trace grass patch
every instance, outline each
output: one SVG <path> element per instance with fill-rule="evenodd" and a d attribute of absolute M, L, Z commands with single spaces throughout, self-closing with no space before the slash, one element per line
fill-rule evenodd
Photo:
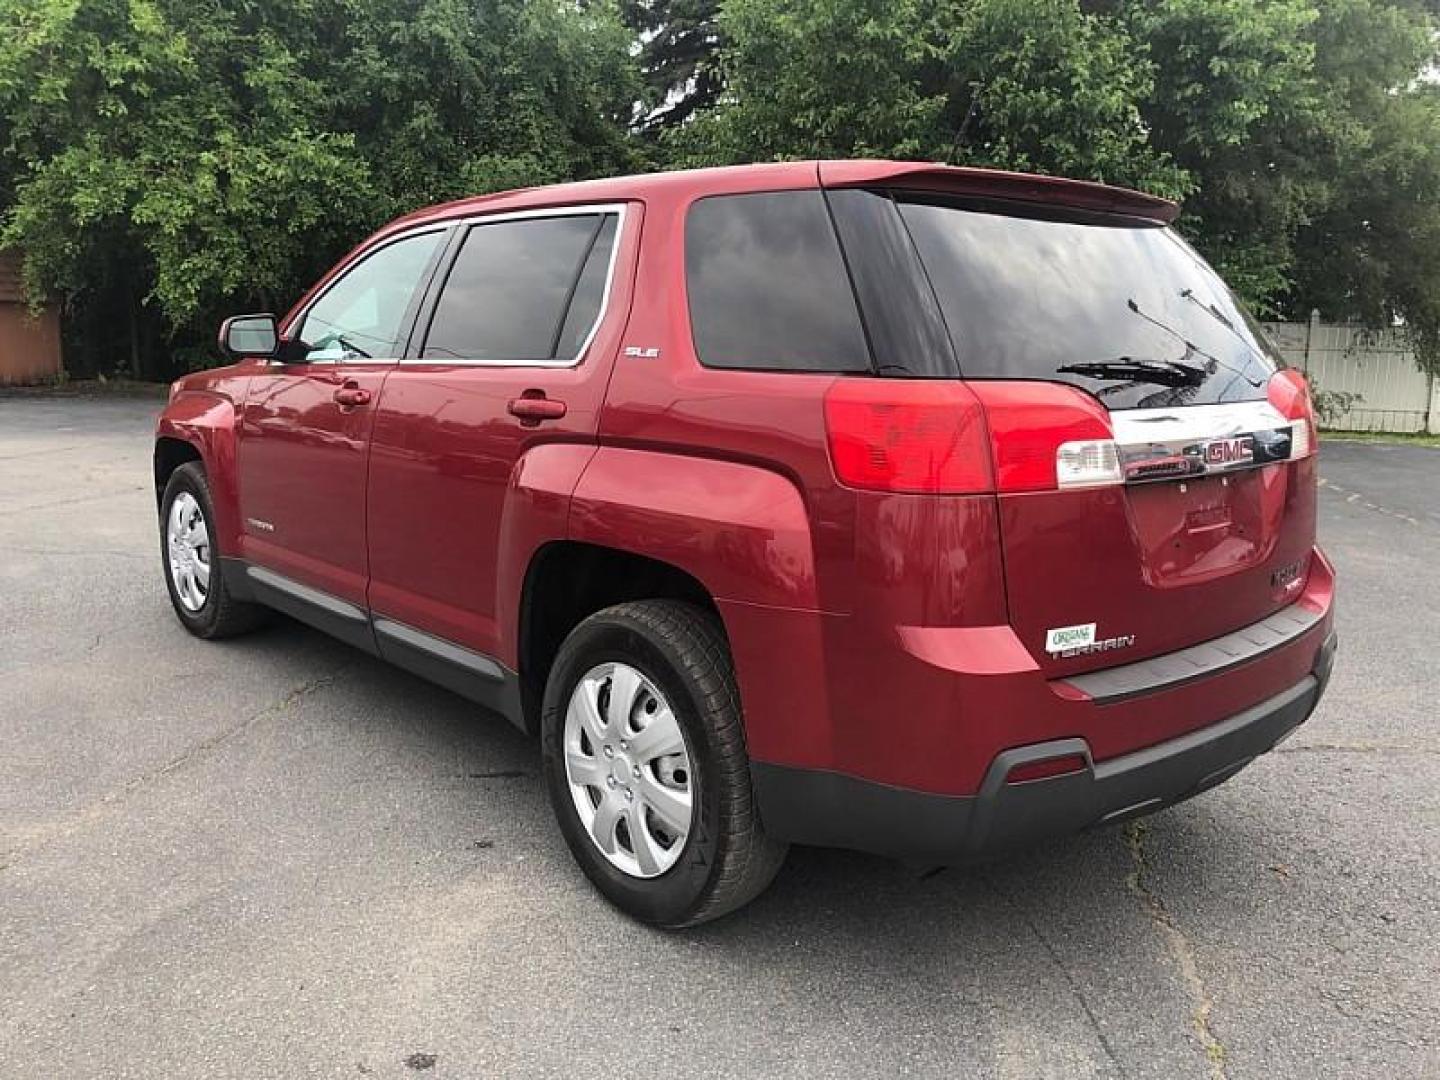
<path fill-rule="evenodd" d="M 53 382 L 31 385 L 0 385 L 0 396 L 11 397 L 103 397 L 164 399 L 168 392 L 168 383 L 144 382 L 125 379 L 83 380 L 62 379 Z"/>
<path fill-rule="evenodd" d="M 1440 448 L 1440 435 L 1369 432 L 1334 431 L 1322 429 L 1320 433 L 1321 443 L 1341 441 L 1419 446 Z"/>

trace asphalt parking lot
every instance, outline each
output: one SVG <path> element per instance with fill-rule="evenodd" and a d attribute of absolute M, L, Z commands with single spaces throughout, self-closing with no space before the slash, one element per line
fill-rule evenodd
<path fill-rule="evenodd" d="M 773 889 L 742 914 L 685 935 L 650 932 L 610 910 L 587 886 L 552 825 L 531 743 L 456 698 L 292 623 L 219 646 L 188 638 L 170 612 L 161 578 L 148 459 L 155 401 L 0 396 L 0 1077 L 511 1077 L 543 1075 L 1314 1077 L 1440 1075 L 1440 449 L 1333 442 L 1323 447 L 1322 540 L 1340 570 L 1340 660 L 1327 700 L 1295 737 L 1225 786 L 1128 829 L 1093 833 L 990 865 L 921 878 L 881 859 L 797 849 Z"/>

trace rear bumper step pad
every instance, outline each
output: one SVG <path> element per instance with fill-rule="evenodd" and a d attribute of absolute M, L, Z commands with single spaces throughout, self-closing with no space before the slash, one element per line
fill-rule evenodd
<path fill-rule="evenodd" d="M 1326 615 L 1296 603 L 1280 610 L 1265 619 L 1220 637 L 1154 658 L 1065 678 L 1058 681 L 1081 692 L 1098 704 L 1107 704 L 1149 693 L 1168 690 L 1187 682 L 1219 673 L 1231 667 L 1256 659 L 1273 650 L 1287 645 L 1319 624 Z"/>

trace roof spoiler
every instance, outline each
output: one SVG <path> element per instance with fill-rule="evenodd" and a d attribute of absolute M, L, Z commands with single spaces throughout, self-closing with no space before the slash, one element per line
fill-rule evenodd
<path fill-rule="evenodd" d="M 1142 218 L 1170 225 L 1178 215 L 1181 207 L 1171 200 L 1123 188 L 1087 181 L 1032 174 L 916 162 L 838 160 L 818 162 L 818 179 L 823 188 L 884 186 L 1048 204 Z"/>

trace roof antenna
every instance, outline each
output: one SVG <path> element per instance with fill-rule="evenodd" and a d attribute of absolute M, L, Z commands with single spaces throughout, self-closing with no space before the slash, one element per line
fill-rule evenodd
<path fill-rule="evenodd" d="M 952 166 L 956 164 L 956 158 L 960 149 L 964 145 L 971 125 L 979 113 L 979 98 L 982 87 L 980 83 L 970 83 L 972 94 L 965 114 L 955 132 L 945 163 Z"/>

